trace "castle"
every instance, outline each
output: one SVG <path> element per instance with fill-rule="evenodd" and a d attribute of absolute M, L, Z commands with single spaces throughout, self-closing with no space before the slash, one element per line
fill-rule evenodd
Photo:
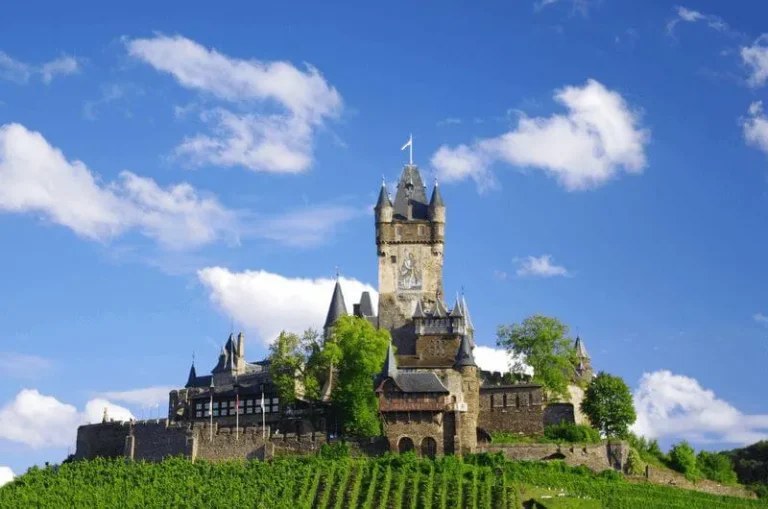
<path fill-rule="evenodd" d="M 383 183 L 375 207 L 375 235 L 378 263 L 378 311 L 373 308 L 371 296 L 365 291 L 351 312 L 390 332 L 392 338 L 381 373 L 373 381 L 385 438 L 378 449 L 402 452 L 413 450 L 422 455 L 460 454 L 476 452 L 479 442 L 488 442 L 492 432 L 542 434 L 546 423 L 581 420 L 572 402 L 549 402 L 542 386 L 530 383 L 509 383 L 499 374 L 479 370 L 474 358 L 474 329 L 465 297 L 457 294 L 450 307 L 446 304 L 443 286 L 443 262 L 445 242 L 446 207 L 436 182 L 429 200 L 418 167 L 408 163 L 401 173 L 393 203 Z M 328 419 L 322 404 L 330 399 L 332 375 L 323 389 L 320 406 L 299 399 L 290 405 L 283 405 L 269 374 L 269 360 L 252 363 L 245 361 L 244 334 L 230 335 L 210 375 L 198 376 L 194 362 L 184 388 L 170 392 L 168 413 L 160 439 L 153 434 L 143 442 L 132 424 L 127 431 L 116 427 L 115 436 L 105 440 L 102 428 L 82 426 L 78 434 L 78 457 L 88 457 L 101 448 L 94 441 L 110 441 L 125 454 L 134 457 L 136 448 L 144 447 L 144 457 L 155 457 L 150 444 L 171 443 L 182 453 L 194 457 L 206 448 L 206 432 L 211 444 L 222 429 L 236 436 L 230 450 L 211 452 L 217 458 L 249 456 L 241 450 L 240 433 L 264 447 L 269 436 L 333 435 L 339 431 Z M 332 294 L 324 329 L 325 338 L 331 336 L 335 321 L 349 312 L 338 280 Z M 590 359 L 582 340 L 577 338 L 575 346 L 580 361 L 573 375 L 574 381 L 592 378 Z M 581 398 L 574 384 L 571 401 Z"/>

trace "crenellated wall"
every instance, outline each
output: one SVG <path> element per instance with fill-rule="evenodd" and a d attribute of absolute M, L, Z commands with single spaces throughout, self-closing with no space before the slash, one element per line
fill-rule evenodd
<path fill-rule="evenodd" d="M 90 459 L 98 457 L 111 458 L 119 457 L 124 455 L 125 439 L 129 432 L 129 422 L 107 422 L 103 423 L 85 425 L 78 427 L 76 446 L 75 459 Z"/>

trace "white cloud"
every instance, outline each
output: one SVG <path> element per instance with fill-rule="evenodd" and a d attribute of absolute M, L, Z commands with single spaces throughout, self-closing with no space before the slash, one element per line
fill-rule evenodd
<path fill-rule="evenodd" d="M 4 466 L 0 466 L 0 487 L 12 481 L 15 477 L 14 473 L 10 467 Z"/>
<path fill-rule="evenodd" d="M 693 378 L 674 374 L 666 370 L 643 374 L 633 396 L 637 416 L 637 420 L 633 426 L 633 431 L 649 438 L 659 438 L 672 437 L 698 443 L 716 442 L 721 443 L 747 444 L 768 438 L 768 415 L 744 415 L 727 402 L 717 398 L 713 391 L 702 388 L 698 381 Z"/>
<path fill-rule="evenodd" d="M 751 104 L 748 110 L 748 114 L 746 118 L 742 118 L 741 121 L 744 138 L 747 144 L 755 147 L 768 154 L 768 117 L 764 114 L 762 101 L 756 101 Z"/>
<path fill-rule="evenodd" d="M 454 117 L 448 117 L 437 122 L 436 126 L 441 127 L 451 125 L 459 125 L 463 122 L 460 118 Z"/>
<path fill-rule="evenodd" d="M 516 357 L 510 354 L 504 349 L 482 346 L 476 346 L 473 351 L 473 355 L 478 366 L 482 370 L 495 372 L 506 373 L 514 371 L 529 375 L 533 375 L 533 368 L 525 363 L 525 358 L 518 362 Z"/>
<path fill-rule="evenodd" d="M 719 32 L 730 32 L 729 26 L 723 19 L 716 15 L 704 14 L 698 11 L 685 8 L 681 6 L 675 6 L 675 17 L 667 22 L 667 32 L 672 35 L 677 24 L 681 22 L 694 23 L 701 21 L 706 23 L 708 27 Z"/>
<path fill-rule="evenodd" d="M 64 446 L 72 445 L 75 440 L 77 427 L 84 424 L 102 421 L 104 407 L 108 408 L 108 416 L 115 420 L 128 420 L 134 416 L 126 409 L 99 398 L 88 401 L 84 410 L 80 412 L 72 405 L 63 403 L 53 397 L 40 394 L 36 389 L 22 389 L 13 400 L 0 408 L 0 438 L 24 444 L 34 448 Z"/>
<path fill-rule="evenodd" d="M 60 75 L 64 76 L 72 74 L 78 73 L 80 69 L 78 60 L 73 57 L 65 55 L 42 65 L 39 70 L 44 83 L 49 84 L 56 76 Z"/>
<path fill-rule="evenodd" d="M 283 331 L 300 333 L 309 328 L 322 330 L 336 280 L 328 278 L 291 278 L 261 270 L 257 271 L 234 272 L 222 267 L 209 267 L 198 271 L 198 277 L 209 292 L 211 301 L 227 315 L 243 326 L 247 332 L 255 334 L 263 344 L 268 344 Z M 376 307 L 377 293 L 372 286 L 353 279 L 341 277 L 340 280 L 348 312 L 352 313 L 352 305 L 358 302 L 362 291 L 369 291 Z"/>
<path fill-rule="evenodd" d="M 250 227 L 250 233 L 266 239 L 273 240 L 289 246 L 302 247 L 310 247 L 322 243 L 332 236 L 338 225 L 349 220 L 362 216 L 366 211 L 360 208 L 327 204 L 314 206 L 258 219 L 253 221 L 254 225 Z"/>
<path fill-rule="evenodd" d="M 749 76 L 747 82 L 751 87 L 759 87 L 765 85 L 768 80 L 768 34 L 763 34 L 754 42 L 752 46 L 742 47 L 740 53 L 743 62 L 747 67 L 749 71 Z"/>
<path fill-rule="evenodd" d="M 490 164 L 502 162 L 518 167 L 538 168 L 554 178 L 569 191 L 579 191 L 599 187 L 623 171 L 629 174 L 641 174 L 646 165 L 645 147 L 649 141 L 649 130 L 640 127 L 639 114 L 631 109 L 620 94 L 591 79 L 582 87 L 570 86 L 557 90 L 553 98 L 568 109 L 568 114 L 555 114 L 549 117 L 527 117 L 523 113 L 515 129 L 494 138 L 477 140 L 471 145 L 460 145 L 454 148 L 441 146 L 430 161 L 442 179 L 452 181 L 473 178 L 481 189 L 492 183 Z"/>
<path fill-rule="evenodd" d="M 168 248 L 196 247 L 213 241 L 223 236 L 236 236 L 236 218 L 234 212 L 226 209 L 213 197 L 202 197 L 190 184 L 184 183 L 162 188 L 153 180 L 125 171 L 121 172 L 119 180 L 105 184 L 79 160 L 68 161 L 60 150 L 50 145 L 40 133 L 31 131 L 18 124 L 0 126 L 0 201 L 0 211 L 19 213 L 36 213 L 55 223 L 68 227 L 80 236 L 101 241 L 107 241 L 128 230 L 134 229 L 151 238 Z"/>
<path fill-rule="evenodd" d="M 151 408 L 159 405 L 164 406 L 168 401 L 169 393 L 175 387 L 165 386 L 156 386 L 154 387 L 142 388 L 123 391 L 110 391 L 102 393 L 99 396 L 106 399 L 134 405 L 138 405 L 144 408 Z"/>
<path fill-rule="evenodd" d="M 572 7 L 572 12 L 580 12 L 584 16 L 588 15 L 587 14 L 590 2 L 589 0 L 570 0 Z M 546 7 L 553 5 L 559 2 L 559 0 L 536 0 L 534 3 L 534 11 L 536 12 L 540 11 Z"/>
<path fill-rule="evenodd" d="M 753 320 L 759 323 L 764 325 L 768 325 L 768 315 L 763 314 L 758 312 L 753 315 Z"/>
<path fill-rule="evenodd" d="M 542 277 L 567 276 L 571 275 L 565 267 L 554 264 L 552 256 L 547 253 L 538 257 L 530 256 L 518 261 L 518 267 L 516 271 L 517 276 L 524 277 Z"/>
<path fill-rule="evenodd" d="M 185 37 L 159 35 L 153 38 L 129 40 L 126 44 L 129 54 L 147 63 L 159 71 L 171 74 L 180 85 L 248 110 L 246 113 L 219 108 L 204 110 L 200 118 L 211 126 L 211 132 L 186 138 L 176 149 L 176 154 L 183 157 L 193 165 L 242 166 L 251 170 L 284 173 L 305 172 L 313 162 L 313 135 L 326 119 L 337 118 L 343 107 L 341 96 L 324 78 L 316 68 L 307 64 L 303 70 L 283 61 L 267 62 L 234 58 L 205 47 Z"/>
<path fill-rule="evenodd" d="M 0 51 L 0 78 L 22 84 L 27 83 L 33 75 L 39 74 L 42 81 L 46 84 L 50 84 L 55 77 L 78 73 L 80 70 L 80 64 L 78 60 L 71 56 L 65 55 L 38 66 L 31 65 L 12 58 L 4 52 Z"/>
<path fill-rule="evenodd" d="M 48 373 L 52 368 L 52 364 L 50 360 L 39 356 L 23 354 L 11 352 L 0 352 L 0 372 L 7 375 L 17 378 L 35 378 Z"/>

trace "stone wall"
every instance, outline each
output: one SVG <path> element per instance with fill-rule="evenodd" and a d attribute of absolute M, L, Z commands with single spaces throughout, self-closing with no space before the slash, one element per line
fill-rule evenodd
<path fill-rule="evenodd" d="M 574 385 L 569 385 L 568 388 L 570 402 L 573 406 L 574 412 L 574 419 L 576 424 L 590 425 L 589 419 L 581 410 L 581 404 L 584 398 L 585 392 L 581 387 Z"/>
<path fill-rule="evenodd" d="M 478 427 L 490 432 L 503 432 L 529 434 L 543 434 L 543 420 L 542 397 L 540 387 L 526 384 L 485 387 L 480 388 Z"/>
<path fill-rule="evenodd" d="M 193 444 L 191 431 L 185 426 L 168 426 L 167 419 L 159 419 L 155 421 L 141 421 L 134 424 L 130 435 L 125 437 L 125 456 L 134 460 L 159 461 L 166 457 L 175 456 L 193 457 Z"/>
<path fill-rule="evenodd" d="M 574 406 L 570 403 L 550 403 L 545 406 L 543 412 L 543 420 L 544 426 L 547 426 L 557 424 L 564 422 L 569 423 L 575 423 Z"/>
<path fill-rule="evenodd" d="M 628 476 L 629 480 L 635 482 L 647 482 L 704 492 L 710 494 L 732 496 L 744 498 L 757 498 L 754 493 L 740 486 L 732 486 L 724 485 L 708 480 L 701 480 L 694 482 L 688 480 L 682 474 L 668 470 L 659 469 L 648 465 L 645 476 Z"/>
<path fill-rule="evenodd" d="M 79 426 L 77 436 L 75 459 L 90 459 L 98 457 L 112 458 L 124 456 L 125 438 L 128 433 L 129 423 L 125 422 L 109 422 Z"/>
<path fill-rule="evenodd" d="M 425 439 L 429 437 L 435 441 L 438 455 L 444 454 L 447 450 L 453 452 L 454 434 L 452 430 L 446 432 L 445 422 L 447 413 L 419 412 L 410 412 L 408 413 L 394 413 L 387 416 L 388 421 L 385 425 L 385 432 L 389 442 L 389 450 L 397 452 L 402 441 L 411 439 L 415 453 L 420 454 L 422 445 Z M 449 418 L 454 419 L 451 413 Z"/>
<path fill-rule="evenodd" d="M 562 460 L 567 464 L 573 466 L 584 465 L 596 472 L 611 469 L 621 470 L 626 462 L 629 449 L 627 442 L 604 443 L 587 445 L 565 444 L 484 444 L 478 445 L 478 452 L 486 452 L 491 453 L 502 452 L 507 459 L 521 461 L 535 461 Z"/>

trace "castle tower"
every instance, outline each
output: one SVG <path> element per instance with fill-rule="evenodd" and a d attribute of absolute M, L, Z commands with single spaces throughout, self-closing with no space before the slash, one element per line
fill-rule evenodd
<path fill-rule="evenodd" d="M 443 294 L 443 257 L 445 214 L 445 206 L 437 185 L 433 191 L 431 200 L 427 201 L 426 192 L 417 166 L 408 163 L 404 168 L 398 183 L 394 204 L 391 203 L 383 186 L 375 210 L 377 248 L 379 259 L 379 326 L 390 330 L 399 355 L 415 355 L 415 343 L 411 321 L 417 302 L 421 301 L 424 311 L 434 311 Z"/>
<path fill-rule="evenodd" d="M 456 412 L 457 416 L 457 424 L 456 431 L 457 437 L 456 446 L 457 452 L 464 454 L 475 452 L 477 445 L 477 426 L 479 410 L 479 380 L 477 372 L 477 366 L 472 351 L 469 335 L 463 335 L 456 355 L 453 368 L 461 374 L 461 397 L 457 404 Z"/>
<path fill-rule="evenodd" d="M 591 363 L 591 359 L 587 351 L 583 341 L 578 335 L 574 345 L 578 361 L 576 369 L 576 373 L 579 379 L 582 381 L 588 382 L 592 380 L 593 374 Z"/>

